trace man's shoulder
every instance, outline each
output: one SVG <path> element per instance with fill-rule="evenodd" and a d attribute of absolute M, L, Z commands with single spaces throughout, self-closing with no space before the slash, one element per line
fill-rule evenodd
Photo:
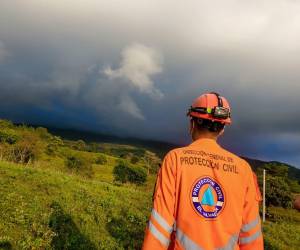
<path fill-rule="evenodd" d="M 236 160 L 237 161 L 244 162 L 242 163 L 247 163 L 245 160 L 236 154 L 227 150 L 228 149 L 223 149 L 225 148 L 221 147 L 223 152 L 228 156 Z"/>
<path fill-rule="evenodd" d="M 188 144 L 187 146 L 178 147 L 170 150 L 171 151 L 168 151 L 164 157 L 164 159 L 175 159 L 179 157 L 183 157 L 182 156 L 190 153 L 188 152 L 192 150 L 191 149 Z"/>
<path fill-rule="evenodd" d="M 184 147 L 178 147 L 170 150 L 170 152 L 169 150 L 165 156 L 165 158 L 168 157 L 176 155 L 181 154 L 186 150 L 188 149 L 188 146 L 182 146 Z"/>

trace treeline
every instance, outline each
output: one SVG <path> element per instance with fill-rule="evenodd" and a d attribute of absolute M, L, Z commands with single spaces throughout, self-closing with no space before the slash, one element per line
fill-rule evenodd
<path fill-rule="evenodd" d="M 255 170 L 258 177 L 258 180 L 261 191 L 263 187 L 263 169 L 267 170 L 266 171 L 266 203 L 267 207 L 273 206 L 287 208 L 292 208 L 295 195 L 300 193 L 300 185 L 299 180 L 295 179 L 291 179 L 289 176 L 289 169 L 288 165 L 272 162 L 263 165 Z"/>

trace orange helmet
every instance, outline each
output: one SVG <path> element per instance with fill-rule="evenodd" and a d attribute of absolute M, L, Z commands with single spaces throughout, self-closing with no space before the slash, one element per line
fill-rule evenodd
<path fill-rule="evenodd" d="M 230 107 L 228 102 L 225 98 L 220 96 L 219 94 L 214 92 L 209 92 L 211 93 L 206 93 L 200 96 L 194 101 L 192 105 L 188 111 L 187 115 L 193 117 L 201 118 L 213 121 L 214 122 L 219 122 L 223 124 L 230 124 L 231 120 Z"/>

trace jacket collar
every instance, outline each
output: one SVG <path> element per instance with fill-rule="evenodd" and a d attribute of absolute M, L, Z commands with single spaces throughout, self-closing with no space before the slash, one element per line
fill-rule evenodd
<path fill-rule="evenodd" d="M 198 145 L 212 145 L 219 146 L 217 142 L 218 141 L 213 140 L 215 139 L 203 138 L 199 138 L 201 139 L 198 139 L 194 141 L 190 144 L 191 146 Z"/>

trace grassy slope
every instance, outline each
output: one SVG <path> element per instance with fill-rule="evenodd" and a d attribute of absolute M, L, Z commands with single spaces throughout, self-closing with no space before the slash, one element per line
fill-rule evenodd
<path fill-rule="evenodd" d="M 291 222 L 275 222 L 277 223 L 267 221 L 264 226 L 265 249 L 268 250 L 298 250 L 300 247 L 300 227 L 299 223 Z"/>
<path fill-rule="evenodd" d="M 64 244 L 69 244 L 68 249 L 118 249 L 122 245 L 131 245 L 120 237 L 120 231 L 130 237 L 136 236 L 142 239 L 142 231 L 146 221 L 150 207 L 151 193 L 128 186 L 120 187 L 104 182 L 93 180 L 87 180 L 74 176 L 48 170 L 42 170 L 30 167 L 25 167 L 0 161 L 0 195 L 1 199 L 0 208 L 0 248 L 5 249 L 12 247 L 18 249 L 28 249 L 59 248 Z M 130 228 L 130 224 L 134 224 L 136 228 Z"/>
<path fill-rule="evenodd" d="M 143 238 L 143 231 L 151 204 L 151 192 L 147 189 L 152 188 L 153 178 L 146 186 L 137 188 L 130 185 L 119 187 L 109 183 L 107 178 L 104 182 L 97 180 L 88 180 L 74 175 L 70 175 L 57 171 L 22 166 L 5 162 L 0 162 L 0 195 L 1 199 L 0 208 L 0 249 L 41 249 L 48 248 L 61 249 L 67 247 L 71 249 L 121 249 L 125 247 L 138 248 Z M 300 215 L 296 211 L 274 208 L 270 210 L 277 222 L 267 222 L 264 227 L 265 237 L 267 241 L 266 249 L 299 249 L 300 237 Z M 128 242 L 130 238 L 137 243 Z M 97 166 L 102 169 L 106 166 Z M 110 171 L 108 166 L 105 171 Z"/>
<path fill-rule="evenodd" d="M 300 249 L 300 213 L 295 210 L 291 209 L 286 209 L 278 207 L 271 207 L 267 209 L 268 215 L 267 221 L 264 225 L 263 229 L 265 241 L 265 250 L 296 250 Z"/>

